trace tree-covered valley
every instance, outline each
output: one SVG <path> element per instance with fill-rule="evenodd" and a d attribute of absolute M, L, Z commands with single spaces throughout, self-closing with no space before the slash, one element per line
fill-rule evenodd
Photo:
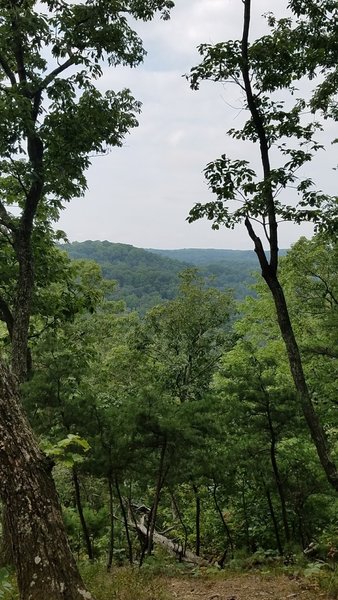
<path fill-rule="evenodd" d="M 80 259 L 93 260 L 99 264 L 104 278 L 118 283 L 114 293 L 114 298 L 124 300 L 128 308 L 144 314 L 147 309 L 161 302 L 174 298 L 178 292 L 179 274 L 183 269 L 192 266 L 196 266 L 209 285 L 221 290 L 232 289 L 235 299 L 243 299 L 247 295 L 253 293 L 251 286 L 254 282 L 254 275 L 257 270 L 256 258 L 253 251 L 242 251 L 203 249 L 161 250 L 135 248 L 130 245 L 96 241 L 66 243 L 60 246 L 72 259 Z"/>
<path fill-rule="evenodd" d="M 104 87 L 108 74 L 139 66 L 147 53 L 135 27 L 159 17 L 167 21 L 176 4 L 171 0 L 80 0 L 5 0 L 0 3 L 0 467 L 0 598 L 7 600 L 151 600 L 236 598 L 337 598 L 338 514 L 337 358 L 338 292 L 337 197 L 317 187 L 309 175 L 317 154 L 338 141 L 332 133 L 337 121 L 337 2 L 333 0 L 288 0 L 283 18 L 265 14 L 266 35 L 251 40 L 252 13 L 256 10 L 251 0 L 238 3 L 243 26 L 238 39 L 198 46 L 199 62 L 185 77 L 194 93 L 207 83 L 236 86 L 241 106 L 234 127 L 225 134 L 226 153 L 208 163 L 204 170 L 210 200 L 195 203 L 186 218 L 189 223 L 205 218 L 213 229 L 242 227 L 253 252 L 224 250 L 149 250 L 107 242 L 65 243 L 65 235 L 57 229 L 60 213 L 71 200 L 87 194 L 89 164 L 124 144 L 126 135 L 137 126 L 141 104 L 126 87 L 116 91 Z M 280 223 L 311 224 L 314 236 L 301 238 L 286 252 L 280 249 Z M 326 161 L 327 179 L 337 166 Z"/>

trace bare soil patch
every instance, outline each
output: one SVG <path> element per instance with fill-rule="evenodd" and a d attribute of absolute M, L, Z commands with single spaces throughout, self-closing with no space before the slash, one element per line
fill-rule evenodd
<path fill-rule="evenodd" d="M 170 597 L 174 600 L 320 600 L 328 600 L 327 594 L 319 589 L 315 584 L 303 579 L 294 578 L 290 578 L 286 576 L 265 576 L 261 575 L 245 574 L 246 575 L 234 576 L 224 579 L 218 579 L 212 580 L 200 578 L 182 578 L 169 579 L 167 583 L 167 587 Z"/>

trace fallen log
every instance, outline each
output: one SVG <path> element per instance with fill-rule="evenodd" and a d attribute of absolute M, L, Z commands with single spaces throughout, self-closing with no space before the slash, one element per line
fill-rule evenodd
<path fill-rule="evenodd" d="M 207 560 L 203 558 L 198 556 L 192 552 L 188 550 L 184 551 L 183 545 L 179 543 L 155 531 L 154 530 L 153 542 L 163 547 L 178 558 L 181 561 L 200 566 L 210 566 L 210 564 Z M 141 535 L 147 538 L 147 527 L 144 522 L 144 517 L 141 522 L 131 523 L 130 524 L 131 527 L 138 530 Z"/>

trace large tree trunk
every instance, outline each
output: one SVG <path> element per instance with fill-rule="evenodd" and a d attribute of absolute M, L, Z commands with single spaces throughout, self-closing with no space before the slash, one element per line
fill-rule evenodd
<path fill-rule="evenodd" d="M 16 382 L 4 364 L 0 362 L 0 494 L 6 510 L 6 524 L 11 538 L 12 554 L 15 564 L 20 592 L 20 600 L 93 600 L 92 596 L 86 589 L 79 574 L 68 544 L 62 519 L 60 507 L 51 472 L 51 466 L 47 458 L 41 453 L 28 423 L 22 411 Z"/>
<path fill-rule="evenodd" d="M 32 296 L 34 284 L 34 265 L 33 254 L 31 244 L 31 225 L 26 232 L 23 227 L 17 232 L 14 239 L 14 246 L 18 262 L 19 269 L 14 309 L 12 333 L 11 339 L 12 345 L 12 367 L 13 371 L 21 383 L 26 379 L 30 360 L 30 356 L 28 346 L 28 336 Z"/>

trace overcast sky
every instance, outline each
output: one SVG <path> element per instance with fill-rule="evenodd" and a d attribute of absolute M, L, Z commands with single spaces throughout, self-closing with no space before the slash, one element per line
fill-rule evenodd
<path fill-rule="evenodd" d="M 197 202 L 211 201 L 212 195 L 204 182 L 203 169 L 207 163 L 225 153 L 234 158 L 255 157 L 255 149 L 249 145 L 239 145 L 225 135 L 227 130 L 240 124 L 242 116 L 240 91 L 233 86 L 227 87 L 209 82 L 202 84 L 199 91 L 191 91 L 183 75 L 200 61 L 195 47 L 202 42 L 212 43 L 241 37 L 242 0 L 178 0 L 170 21 L 164 22 L 160 20 L 136 25 L 148 53 L 143 65 L 135 69 L 111 69 L 106 71 L 100 87 L 118 90 L 127 86 L 143 104 L 138 127 L 129 134 L 122 148 L 113 149 L 107 156 L 94 159 L 88 174 L 88 190 L 84 198 L 74 200 L 65 208 L 58 226 L 66 232 L 70 241 L 92 239 L 131 244 L 138 247 L 171 248 L 189 247 L 250 249 L 252 245 L 244 229 L 212 231 L 210 222 L 203 220 L 190 225 L 185 221 L 190 209 Z M 311 176 L 317 178 L 326 191 L 334 194 L 333 153 L 329 142 L 329 150 L 311 166 Z M 278 9 L 278 14 L 286 14 L 287 1 L 255 0 L 252 7 L 255 15 L 252 31 L 253 35 L 264 33 L 265 21 L 260 16 L 266 11 Z M 311 233 L 310 227 L 301 228 L 285 224 L 280 227 L 280 247 L 288 247 L 302 235 Z M 327 140 L 337 137 L 337 132 L 328 131 Z"/>

